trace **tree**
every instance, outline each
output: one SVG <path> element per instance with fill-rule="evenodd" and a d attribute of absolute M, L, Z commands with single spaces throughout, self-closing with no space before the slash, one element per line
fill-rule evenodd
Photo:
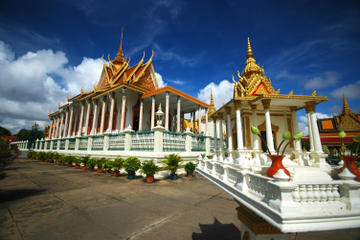
<path fill-rule="evenodd" d="M 3 127 L 0 126 L 0 136 L 11 136 L 11 132 L 7 129 Z"/>
<path fill-rule="evenodd" d="M 29 147 L 37 140 L 35 139 L 40 139 L 44 137 L 44 132 L 37 129 L 38 128 L 33 128 L 32 130 L 22 129 L 16 135 L 18 140 L 21 141 L 27 140 L 29 141 L 28 146 Z"/>

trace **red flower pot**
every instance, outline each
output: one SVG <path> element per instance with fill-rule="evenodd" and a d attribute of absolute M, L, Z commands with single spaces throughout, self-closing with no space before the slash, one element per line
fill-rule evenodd
<path fill-rule="evenodd" d="M 344 164 L 342 168 L 338 169 L 338 173 L 341 173 L 346 167 L 352 174 L 356 175 L 356 180 L 359 181 L 360 181 L 360 171 L 357 167 L 355 162 L 358 158 L 358 156 L 340 156 L 340 157 L 344 162 Z"/>
<path fill-rule="evenodd" d="M 61 163 L 61 166 L 65 166 L 65 164 L 63 163 Z"/>
<path fill-rule="evenodd" d="M 114 171 L 113 174 L 114 177 L 117 177 L 118 176 L 118 172 Z"/>
<path fill-rule="evenodd" d="M 87 168 L 88 167 L 84 166 L 83 165 L 82 170 L 87 170 Z"/>
<path fill-rule="evenodd" d="M 279 169 L 283 169 L 286 175 L 288 175 L 290 178 L 290 172 L 283 166 L 282 161 L 285 156 L 283 155 L 268 155 L 268 156 L 272 161 L 272 163 L 270 167 L 267 171 L 267 176 L 273 178 L 273 175 L 275 175 Z"/>
<path fill-rule="evenodd" d="M 97 173 L 102 173 L 102 171 L 99 167 L 97 170 Z"/>
<path fill-rule="evenodd" d="M 154 177 L 146 177 L 146 181 L 147 183 L 151 183 L 154 182 Z"/>
<path fill-rule="evenodd" d="M 72 164 L 70 163 L 67 164 L 68 167 L 72 167 Z"/>
<path fill-rule="evenodd" d="M 79 165 L 75 165 L 76 170 L 77 169 L 80 169 L 80 166 Z"/>

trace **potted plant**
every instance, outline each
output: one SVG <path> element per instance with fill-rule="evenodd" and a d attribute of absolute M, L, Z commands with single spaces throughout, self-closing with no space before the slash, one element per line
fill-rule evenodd
<path fill-rule="evenodd" d="M 90 170 L 93 171 L 95 166 L 96 166 L 97 159 L 95 158 L 90 158 L 86 163 L 87 170 L 88 169 Z"/>
<path fill-rule="evenodd" d="M 353 137 L 353 142 L 350 146 L 350 150 L 345 147 L 344 140 L 346 133 L 342 131 L 338 133 L 341 141 L 340 156 L 344 163 L 343 167 L 341 167 L 338 171 L 339 174 L 343 172 L 346 167 L 350 172 L 356 176 L 356 180 L 360 182 L 360 170 L 358 169 L 356 165 L 356 161 L 359 157 L 360 151 L 359 153 L 360 141 L 360 135 L 357 135 Z"/>
<path fill-rule="evenodd" d="M 74 157 L 73 162 L 72 161 L 73 166 L 77 169 L 80 169 L 81 158 L 77 157 Z"/>
<path fill-rule="evenodd" d="M 187 174 L 187 176 L 191 177 L 193 176 L 193 172 L 195 171 L 196 166 L 193 162 L 189 162 L 185 164 L 185 167 L 184 167 Z"/>
<path fill-rule="evenodd" d="M 128 174 L 128 179 L 134 179 L 135 177 L 136 171 L 140 168 L 141 164 L 139 159 L 136 157 L 128 157 L 124 162 L 124 166 L 125 170 Z"/>
<path fill-rule="evenodd" d="M 80 168 L 81 166 L 82 170 L 86 170 L 87 168 L 87 166 L 86 165 L 90 158 L 89 156 L 84 156 L 80 158 Z"/>
<path fill-rule="evenodd" d="M 105 158 L 99 158 L 101 159 L 97 159 L 96 162 L 96 166 L 95 165 L 94 170 L 96 167 L 97 172 L 98 173 L 102 173 L 102 167 L 104 163 L 106 160 Z"/>
<path fill-rule="evenodd" d="M 55 152 L 53 156 L 54 164 L 58 164 L 59 162 L 59 160 L 61 156 L 59 153 Z"/>
<path fill-rule="evenodd" d="M 123 167 L 124 161 L 122 157 L 120 156 L 119 156 L 115 158 L 113 162 L 111 162 L 112 169 L 111 167 L 111 169 L 113 173 L 113 177 L 114 175 L 115 177 L 119 175 L 119 172 L 122 167 Z"/>
<path fill-rule="evenodd" d="M 146 161 L 142 163 L 141 167 L 141 171 L 145 174 L 146 174 L 146 182 L 148 183 L 152 183 L 154 181 L 154 177 L 155 173 L 159 171 L 161 169 L 152 161 L 154 160 L 149 160 L 151 161 Z"/>
<path fill-rule="evenodd" d="M 110 161 L 107 160 L 103 162 L 102 167 L 102 171 L 105 173 L 109 172 L 111 170 L 112 166 L 112 165 Z"/>
<path fill-rule="evenodd" d="M 165 155 L 166 160 L 162 162 L 166 165 L 167 169 L 169 169 L 171 173 L 170 175 L 170 179 L 175 180 L 178 178 L 176 172 L 179 167 L 179 164 L 184 160 L 181 157 L 176 154 Z"/>
<path fill-rule="evenodd" d="M 268 153 L 268 157 L 272 160 L 272 164 L 271 165 L 267 171 L 267 176 L 272 177 L 277 173 L 279 169 L 283 169 L 286 175 L 290 176 L 290 172 L 283 166 L 282 161 L 285 156 L 284 153 L 289 144 L 289 141 L 291 134 L 288 130 L 283 133 L 283 139 L 276 150 L 276 154 L 272 154 L 268 148 L 266 142 L 261 135 L 259 129 L 254 126 L 251 126 L 251 132 L 255 135 L 259 136 L 261 140 L 263 145 Z M 299 140 L 303 137 L 304 133 L 302 132 L 298 132 L 294 137 L 295 140 Z M 281 151 L 281 146 L 287 141 L 288 141 L 286 144 Z"/>

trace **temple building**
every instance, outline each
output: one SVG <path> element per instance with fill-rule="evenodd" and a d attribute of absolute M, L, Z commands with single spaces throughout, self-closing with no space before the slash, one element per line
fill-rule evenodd
<path fill-rule="evenodd" d="M 124 56 L 122 48 L 123 35 L 122 33 L 119 49 L 116 56 L 112 61 L 108 56 L 108 64 L 103 59 L 103 67 L 98 81 L 94 86 L 92 90 L 87 92 L 81 89 L 78 95 L 67 98 L 67 104 L 58 106 L 58 110 L 48 114 L 50 120 L 46 138 L 37 144 L 37 149 L 52 150 L 73 154 L 100 154 L 112 156 L 117 155 L 144 155 L 143 151 L 166 152 L 186 152 L 182 154 L 194 158 L 201 152 L 205 152 L 205 137 L 208 132 L 208 109 L 214 111 L 214 107 L 170 86 L 160 87 L 157 81 L 153 64 L 153 54 L 146 62 L 145 54 L 137 64 L 130 66 L 129 59 Z M 162 131 L 161 138 L 154 131 Z M 195 127 L 202 125 L 201 119 L 205 119 L 202 128 Z M 210 152 L 210 142 L 208 142 L 207 152 Z M 164 119 L 157 119 L 157 115 Z M 203 137 L 197 137 L 200 133 Z M 186 120 L 185 115 L 190 117 Z"/>
<path fill-rule="evenodd" d="M 344 94 L 343 99 L 343 107 L 342 112 L 338 115 L 331 118 L 326 118 L 318 119 L 317 122 L 319 129 L 322 144 L 328 146 L 331 151 L 335 149 L 339 150 L 341 143 L 340 137 L 338 135 L 340 131 L 346 131 L 346 136 L 344 139 L 344 144 L 349 144 L 353 142 L 353 136 L 360 134 L 360 115 L 353 112 L 348 105 L 347 101 Z"/>
<path fill-rule="evenodd" d="M 265 150 L 258 138 L 251 133 L 250 126 L 255 126 L 260 130 L 261 134 L 266 140 L 267 145 L 271 153 L 275 153 L 276 148 L 282 140 L 282 136 L 285 131 L 290 131 L 292 136 L 298 132 L 298 124 L 296 112 L 301 109 L 306 109 L 309 124 L 310 138 L 310 142 L 313 147 L 310 156 L 319 164 L 325 164 L 315 111 L 316 105 L 324 101 L 328 101 L 328 97 L 316 95 L 316 91 L 313 92 L 311 96 L 299 95 L 295 95 L 292 90 L 287 94 L 280 94 L 280 89 L 275 91 L 270 80 L 265 74 L 264 69 L 257 64 L 251 46 L 249 38 L 248 41 L 245 67 L 242 72 L 237 71 L 237 81 L 233 75 L 234 89 L 233 98 L 210 116 L 216 122 L 214 132 L 214 136 L 221 139 L 219 143 L 215 142 L 216 155 L 213 157 L 222 159 L 227 158 L 228 162 L 238 163 L 244 160 L 244 150 L 253 150 L 258 153 L 251 161 L 260 161 L 259 154 Z M 293 153 L 295 149 L 295 144 L 291 137 L 288 153 Z M 222 127 L 225 122 L 226 128 L 225 130 L 227 139 L 224 139 Z M 226 147 L 224 145 L 224 140 L 228 143 Z M 256 164 L 250 162 L 246 164 Z M 290 157 L 295 158 L 294 154 Z M 262 157 L 266 160 L 266 156 Z"/>

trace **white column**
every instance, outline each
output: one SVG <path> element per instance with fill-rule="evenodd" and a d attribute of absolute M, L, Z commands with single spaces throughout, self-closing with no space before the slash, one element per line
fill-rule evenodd
<path fill-rule="evenodd" d="M 69 111 L 70 110 L 66 109 L 65 120 L 64 126 L 63 137 L 64 139 L 67 135 L 68 127 L 68 122 L 69 118 L 68 114 L 69 116 Z"/>
<path fill-rule="evenodd" d="M 217 136 L 217 119 L 215 118 L 213 118 L 214 128 L 214 149 L 215 153 L 213 158 L 215 162 L 217 159 L 218 161 L 217 156 L 218 145 Z"/>
<path fill-rule="evenodd" d="M 117 111 L 116 126 L 116 130 L 118 133 L 121 129 L 120 125 L 121 117 L 121 105 L 117 100 L 116 109 L 117 107 Z"/>
<path fill-rule="evenodd" d="M 293 134 L 292 132 L 293 138 L 297 132 L 298 134 L 298 124 L 296 112 L 297 107 L 290 107 L 291 113 L 292 130 Z M 300 140 L 296 141 L 297 140 L 293 139 L 295 147 L 295 150 L 300 151 L 301 151 L 301 142 Z"/>
<path fill-rule="evenodd" d="M 270 99 L 265 99 L 267 100 L 262 100 L 264 108 L 265 115 L 266 131 L 266 135 L 267 145 L 271 154 L 275 154 L 274 142 L 273 138 L 272 131 L 271 121 L 269 107 L 270 109 Z"/>
<path fill-rule="evenodd" d="M 113 119 L 114 113 L 115 101 L 115 97 L 113 93 L 110 93 L 109 98 L 110 96 L 110 112 L 108 122 L 108 127 L 107 132 L 111 133 L 113 128 Z"/>
<path fill-rule="evenodd" d="M 166 105 L 165 112 L 165 129 L 168 130 L 169 130 L 169 103 L 170 105 L 169 98 L 169 92 L 166 92 L 165 99 L 166 100 L 165 105 Z"/>
<path fill-rule="evenodd" d="M 180 132 L 181 130 L 181 99 L 178 95 L 177 100 L 177 122 L 176 120 L 177 124 L 177 132 Z"/>
<path fill-rule="evenodd" d="M 202 133 L 201 132 L 201 108 L 199 105 L 198 110 L 198 134 Z"/>
<path fill-rule="evenodd" d="M 232 140 L 232 132 L 231 115 L 231 109 L 232 108 L 228 107 L 226 109 L 227 130 L 228 144 L 228 150 L 229 154 L 228 161 L 229 163 L 233 163 L 232 153 L 233 149 Z"/>
<path fill-rule="evenodd" d="M 67 136 L 70 137 L 71 135 L 72 126 L 73 122 L 73 115 L 74 109 L 72 105 L 70 108 L 70 115 L 69 124 Z"/>
<path fill-rule="evenodd" d="M 151 99 L 151 129 L 155 128 L 154 127 L 154 124 L 155 120 L 154 122 L 155 114 L 155 96 L 152 96 Z"/>
<path fill-rule="evenodd" d="M 194 119 L 194 114 L 192 111 L 190 114 L 190 121 L 191 131 L 194 132 L 195 132 L 194 129 L 194 124 L 193 117 Z"/>
<path fill-rule="evenodd" d="M 50 119 L 50 125 L 48 135 L 49 140 L 51 137 L 52 127 L 53 123 L 53 119 Z"/>
<path fill-rule="evenodd" d="M 223 158 L 224 142 L 223 125 L 223 118 L 222 120 L 223 116 L 222 114 L 223 113 L 219 114 L 220 119 L 219 123 L 220 139 L 220 145 L 219 149 L 220 151 L 220 155 L 219 160 L 221 161 L 225 160 Z"/>
<path fill-rule="evenodd" d="M 237 142 L 237 150 L 242 150 L 244 149 L 243 138 L 243 133 L 241 117 L 241 104 L 240 102 L 236 102 L 235 104 L 236 110 L 236 118 Z"/>
<path fill-rule="evenodd" d="M 122 102 L 121 117 L 121 121 L 120 126 L 122 132 L 125 128 L 125 116 L 126 100 L 126 88 L 123 88 L 122 91 Z"/>
<path fill-rule="evenodd" d="M 104 131 L 105 114 L 106 112 L 106 96 L 103 96 L 101 102 L 102 100 L 102 107 L 101 118 L 100 129 L 100 133 L 101 135 Z"/>
<path fill-rule="evenodd" d="M 204 110 L 206 111 L 205 114 L 205 135 L 208 136 L 209 135 L 208 132 L 208 109 Z"/>
<path fill-rule="evenodd" d="M 88 130 L 89 120 L 91 108 L 91 105 L 90 100 L 88 100 L 86 101 L 87 105 L 86 118 L 84 131 L 84 135 L 87 136 L 88 134 L 87 135 Z"/>
<path fill-rule="evenodd" d="M 61 117 L 57 116 L 56 130 L 55 134 L 55 138 L 58 138 L 59 132 L 60 122 L 60 118 Z"/>
<path fill-rule="evenodd" d="M 310 112 L 307 112 L 308 129 L 309 134 L 309 138 L 310 152 L 314 152 L 314 139 L 312 127 L 312 124 L 310 114 L 311 116 Z"/>
<path fill-rule="evenodd" d="M 98 111 L 98 107 L 97 100 L 93 100 L 93 110 L 94 108 L 93 114 L 93 118 L 92 125 L 91 134 L 96 134 L 97 130 L 96 127 L 97 129 L 97 125 Z"/>
<path fill-rule="evenodd" d="M 143 99 L 140 100 L 139 116 L 139 124 L 138 131 L 142 131 L 143 119 Z"/>
<path fill-rule="evenodd" d="M 64 127 L 64 112 L 62 112 L 61 115 L 60 129 L 59 132 L 59 138 L 62 138 L 62 135 Z"/>
<path fill-rule="evenodd" d="M 252 126 L 258 127 L 257 124 L 256 107 L 258 106 L 254 105 L 251 105 L 252 113 Z M 260 148 L 259 141 L 259 137 L 258 137 L 254 135 L 252 137 L 252 148 L 253 150 L 257 150 L 257 152 Z"/>
<path fill-rule="evenodd" d="M 84 108 L 84 103 L 81 103 L 80 117 L 79 121 L 78 132 L 78 134 L 76 135 L 81 136 L 83 124 Z"/>
<path fill-rule="evenodd" d="M 312 126 L 313 137 L 314 143 L 314 148 L 315 152 L 319 153 L 323 153 L 322 147 L 321 140 L 318 128 L 317 122 L 317 118 L 315 112 L 311 112 L 310 114 Z"/>

